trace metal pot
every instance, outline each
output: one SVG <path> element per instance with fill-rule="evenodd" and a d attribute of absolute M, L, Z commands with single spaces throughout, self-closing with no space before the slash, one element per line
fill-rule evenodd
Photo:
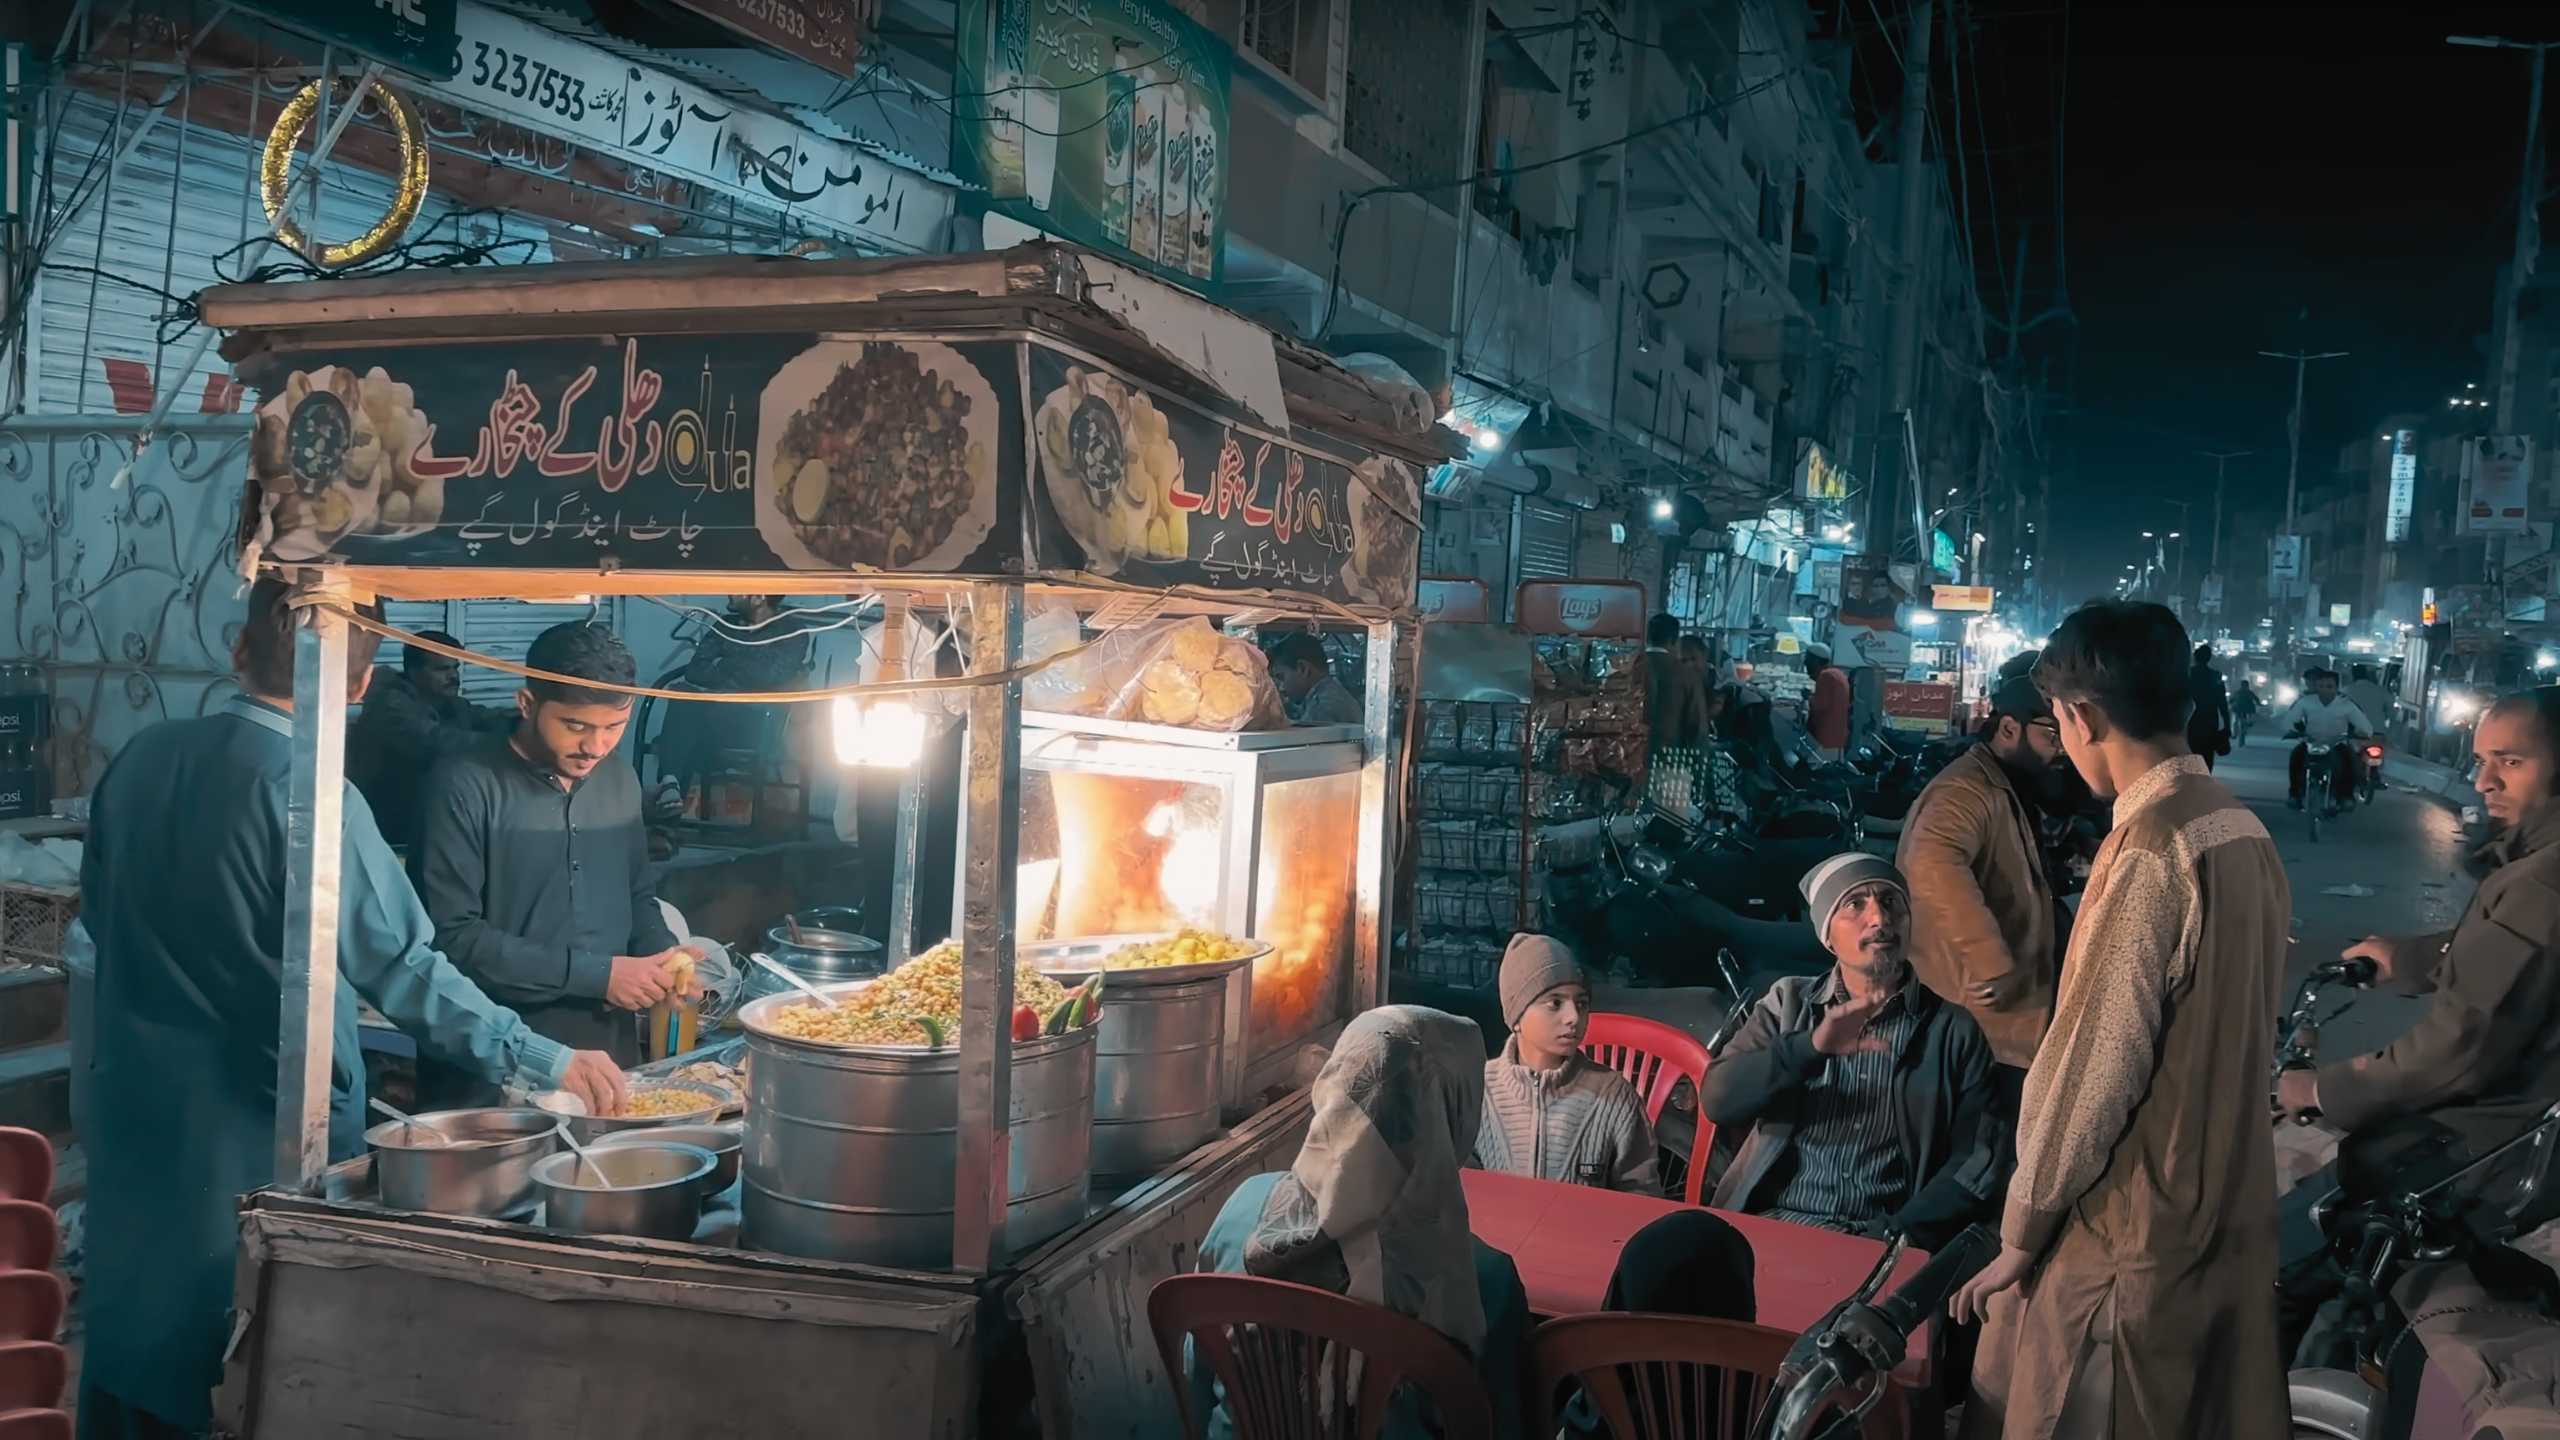
<path fill-rule="evenodd" d="M 435 1111 L 414 1117 L 456 1143 L 424 1148 L 409 1142 L 414 1133 L 403 1121 L 383 1121 L 365 1132 L 373 1154 L 377 1190 L 383 1203 L 392 1208 L 458 1216 L 497 1217 L 527 1210 L 537 1199 L 533 1173 L 538 1162 L 560 1149 L 561 1118 L 539 1110 L 490 1108 Z"/>
<path fill-rule="evenodd" d="M 698 1146 L 652 1140 L 635 1142 L 591 1151 L 593 1170 L 581 1156 L 566 1152 L 547 1157 L 534 1168 L 534 1184 L 545 1206 L 545 1222 L 550 1228 L 588 1234 L 628 1235 L 671 1240 L 691 1240 L 708 1193 L 707 1183 L 717 1164 L 712 1153 Z M 597 1171 L 603 1172 L 604 1184 L 597 1184 Z"/>
<path fill-rule="evenodd" d="M 925 1268 L 949 1266 L 955 1209 L 959 1054 L 957 1047 L 831 1046 L 797 1040 L 767 1029 L 766 1017 L 779 1008 L 805 1002 L 794 994 L 751 1002 L 742 1013 L 752 1059 L 741 1197 L 743 1239 L 752 1247 L 814 1258 Z M 1083 1219 L 1090 1175 L 1096 1025 L 1013 1046 L 1007 1209 L 1001 1248 L 1015 1254 Z"/>
<path fill-rule="evenodd" d="M 594 1151 L 661 1144 L 693 1145 L 713 1154 L 716 1164 L 706 1186 L 706 1194 L 717 1196 L 737 1180 L 744 1139 L 743 1123 L 669 1125 L 649 1130 L 622 1132 L 599 1139 L 590 1148 Z"/>
<path fill-rule="evenodd" d="M 887 966 L 883 944 L 859 933 L 859 912 L 841 907 L 823 907 L 794 913 L 801 926 L 796 940 L 788 923 L 776 925 L 766 933 L 766 952 L 778 963 L 816 986 L 879 976 Z M 748 966 L 744 992 L 746 1002 L 790 991 L 786 981 L 757 966 Z"/>
<path fill-rule="evenodd" d="M 1217 1134 L 1230 993 L 1249 997 L 1249 984 L 1231 984 L 1231 977 L 1273 949 L 1257 941 L 1255 950 L 1232 960 L 1199 965 L 1119 969 L 1107 972 L 1097 1042 L 1092 1169 L 1097 1176 L 1124 1178 L 1150 1175 Z M 1023 946 L 1023 959 L 1071 987 L 1102 968 L 1100 960 L 1128 945 L 1162 939 L 1162 935 L 1119 935 Z"/>

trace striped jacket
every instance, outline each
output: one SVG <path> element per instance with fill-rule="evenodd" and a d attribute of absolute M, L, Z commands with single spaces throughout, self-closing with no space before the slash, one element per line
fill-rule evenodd
<path fill-rule="evenodd" d="M 1577 1054 L 1559 1071 L 1544 1074 L 1519 1063 L 1517 1036 L 1507 1042 L 1502 1056 L 1486 1062 L 1484 1104 L 1472 1162 L 1475 1168 L 1638 1193 L 1661 1193 L 1656 1144 L 1633 1086 L 1622 1076 Z"/>

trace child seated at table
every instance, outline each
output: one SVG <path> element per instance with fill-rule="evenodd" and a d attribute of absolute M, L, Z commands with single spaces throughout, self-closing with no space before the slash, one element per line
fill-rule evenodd
<path fill-rule="evenodd" d="M 1314 1286 L 1420 1319 L 1474 1357 L 1494 1408 L 1497 1437 L 1517 1440 L 1528 1315 L 1524 1288 L 1511 1258 L 1473 1237 L 1458 1173 L 1482 1109 L 1482 1033 L 1472 1021 L 1425 1007 L 1398 1004 L 1368 1010 L 1351 1020 L 1314 1081 L 1309 1134 L 1289 1171 L 1249 1177 L 1232 1193 L 1202 1240 L 1198 1268 L 1201 1272 L 1240 1273 Z M 1194 1356 L 1186 1379 L 1192 1415 L 1207 1414 L 1210 1437 L 1234 1435 L 1208 1367 Z M 1406 1389 L 1383 1433 L 1387 1440 L 1420 1440 L 1435 1433 L 1412 1406 L 1414 1391 Z"/>
<path fill-rule="evenodd" d="M 1553 1181 L 1648 1194 L 1661 1193 L 1656 1145 L 1636 1090 L 1623 1076 L 1586 1058 L 1580 1049 L 1592 1010 L 1592 988 L 1572 949 L 1549 936 L 1521 932 L 1508 943 L 1497 986 L 1503 1015 L 1512 1032 L 1501 1055 L 1484 1063 L 1484 1116 L 1474 1141 L 1472 1163 L 1478 1168 Z"/>

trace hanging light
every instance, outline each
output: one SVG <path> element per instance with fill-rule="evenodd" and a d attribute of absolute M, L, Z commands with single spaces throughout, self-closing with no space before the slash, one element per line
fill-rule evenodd
<path fill-rule="evenodd" d="M 904 699 L 882 699 L 865 703 L 852 696 L 837 696 L 831 703 L 830 721 L 835 752 L 840 764 L 877 768 L 907 768 L 918 762 L 923 748 L 928 720 Z"/>

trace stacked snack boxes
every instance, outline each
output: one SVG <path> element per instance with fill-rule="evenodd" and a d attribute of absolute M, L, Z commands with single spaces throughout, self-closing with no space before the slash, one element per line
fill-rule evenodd
<path fill-rule="evenodd" d="M 1416 791 L 1420 873 L 1415 896 L 1417 943 L 1412 970 L 1429 978 L 1469 986 L 1489 983 L 1498 971 L 1502 951 L 1512 932 L 1543 923 L 1543 907 L 1527 907 L 1522 893 L 1524 773 L 1529 707 L 1520 703 L 1426 699 L 1424 703 Z"/>

